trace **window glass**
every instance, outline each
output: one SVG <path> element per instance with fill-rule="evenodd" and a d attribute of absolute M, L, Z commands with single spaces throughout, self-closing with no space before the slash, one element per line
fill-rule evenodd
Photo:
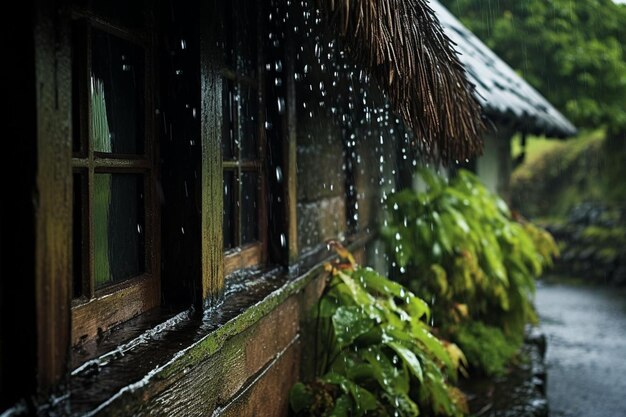
<path fill-rule="evenodd" d="M 142 48 L 122 39 L 98 30 L 94 29 L 92 33 L 92 62 L 90 91 L 91 109 L 91 131 L 95 151 L 105 153 L 138 154 L 143 153 L 145 111 L 144 94 L 144 52 Z"/>
<path fill-rule="evenodd" d="M 224 196 L 223 219 L 223 229 L 224 249 L 226 250 L 235 246 L 235 223 L 233 218 L 233 214 L 235 210 L 236 193 L 239 191 L 235 184 L 235 176 L 233 171 L 224 171 Z"/>
<path fill-rule="evenodd" d="M 240 13 L 237 15 L 238 31 L 237 39 L 238 61 L 239 68 L 247 75 L 254 76 L 257 64 L 257 21 L 256 2 L 251 2 L 243 0 L 238 1 L 240 10 L 245 10 L 245 13 Z"/>
<path fill-rule="evenodd" d="M 116 23 L 127 27 L 136 28 L 144 26 L 145 22 L 145 13 L 148 8 L 145 5 L 143 1 L 133 0 L 134 1 L 122 0 L 92 0 L 92 6 L 94 11 L 98 14 L 106 17 Z"/>
<path fill-rule="evenodd" d="M 241 211 L 242 243 L 243 244 L 249 243 L 258 240 L 258 214 L 259 184 L 259 176 L 257 172 L 243 172 L 242 177 Z"/>
<path fill-rule="evenodd" d="M 258 103 L 257 90 L 251 88 L 243 87 L 241 97 L 241 112 L 242 116 L 240 145 L 241 143 L 241 158 L 247 160 L 254 159 L 258 159 L 258 131 L 259 127 L 258 120 Z"/>
<path fill-rule="evenodd" d="M 95 174 L 94 181 L 94 196 L 93 219 L 95 273 L 94 283 L 96 289 L 137 276 L 145 272 L 145 258 L 143 176 L 136 174 L 103 174 Z"/>
<path fill-rule="evenodd" d="M 73 247 L 73 297 L 76 298 L 83 295 L 83 244 L 83 223 L 84 225 L 83 202 L 85 197 L 83 190 L 83 176 L 79 174 L 73 174 L 73 218 L 72 225 Z"/>
<path fill-rule="evenodd" d="M 223 116 L 224 122 L 222 143 L 223 159 L 230 160 L 234 158 L 235 152 L 236 128 L 237 100 L 234 82 L 230 80 L 224 80 L 223 103 Z"/>

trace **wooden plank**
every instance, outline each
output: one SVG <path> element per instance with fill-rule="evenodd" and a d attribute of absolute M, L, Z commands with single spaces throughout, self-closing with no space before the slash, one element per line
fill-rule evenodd
<path fill-rule="evenodd" d="M 38 386 L 40 394 L 44 395 L 67 376 L 70 342 L 71 262 L 72 222 L 71 115 L 71 54 L 68 25 L 60 23 L 63 18 L 59 15 L 57 3 L 40 1 L 37 5 L 35 19 L 35 52 L 37 95 L 37 167 L 35 269 L 38 346 Z"/>
<path fill-rule="evenodd" d="M 258 242 L 227 252 L 224 256 L 224 275 L 226 276 L 242 268 L 257 266 L 261 264 L 263 255 L 263 243 Z"/>
<path fill-rule="evenodd" d="M 219 15 L 217 2 L 202 2 L 200 16 L 200 39 L 201 107 L 201 142 L 202 152 L 201 173 L 202 191 L 201 216 L 202 231 L 201 235 L 202 255 L 202 280 L 201 287 L 202 301 L 206 304 L 223 289 L 224 276 L 223 271 L 223 238 L 222 234 L 223 222 L 222 216 L 223 208 L 223 182 L 221 142 L 222 120 L 222 72 L 219 64 L 221 60 L 219 50 L 216 45 Z"/>
<path fill-rule="evenodd" d="M 146 276 L 124 286 L 113 286 L 108 293 L 100 295 L 86 303 L 77 306 L 72 309 L 72 345 L 75 346 L 93 339 L 103 332 L 118 324 L 159 305 L 160 299 L 159 285 L 155 281 L 156 277 Z"/>
<path fill-rule="evenodd" d="M 145 416 L 151 415 L 186 416 L 209 416 L 221 409 L 238 409 L 233 400 L 240 396 L 246 398 L 246 407 L 269 407 L 268 402 L 256 395 L 248 396 L 249 390 L 268 389 L 277 389 L 271 398 L 284 405 L 289 388 L 298 380 L 300 363 L 299 358 L 300 346 L 298 342 L 299 322 L 302 309 L 302 294 L 297 294 L 289 298 L 257 323 L 231 338 L 214 354 L 207 358 L 199 359 L 194 365 L 172 376 L 173 381 L 160 380 L 159 384 L 168 382 L 172 383 L 153 396 L 146 395 L 140 403 L 132 404 L 142 409 L 130 408 L 123 413 Z M 122 410 L 107 410 L 112 415 Z M 269 378 L 258 378 L 264 374 L 273 376 Z M 231 415 L 254 415 L 246 413 L 237 414 L 227 413 Z"/>
<path fill-rule="evenodd" d="M 300 345 L 296 340 L 294 344 L 290 345 L 282 352 L 242 390 L 225 406 L 213 415 L 227 417 L 249 416 L 268 417 L 285 417 L 289 415 L 289 398 L 288 393 L 291 388 L 299 379 L 298 365 L 301 360 Z"/>
<path fill-rule="evenodd" d="M 286 133 L 283 144 L 283 151 L 285 171 L 284 173 L 286 184 L 284 200 L 286 205 L 286 236 L 288 251 L 288 260 L 289 264 L 296 263 L 298 256 L 297 210 L 297 115 L 297 102 L 295 78 L 295 59 L 293 39 L 289 36 L 286 41 L 287 85 L 287 116 Z"/>

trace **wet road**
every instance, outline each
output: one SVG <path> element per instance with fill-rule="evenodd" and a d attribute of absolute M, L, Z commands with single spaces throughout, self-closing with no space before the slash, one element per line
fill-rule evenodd
<path fill-rule="evenodd" d="M 612 289 L 560 284 L 540 283 L 537 291 L 536 302 L 543 328 L 548 340 L 547 356 L 548 372 L 548 398 L 552 417 L 626 417 L 626 291 Z"/>

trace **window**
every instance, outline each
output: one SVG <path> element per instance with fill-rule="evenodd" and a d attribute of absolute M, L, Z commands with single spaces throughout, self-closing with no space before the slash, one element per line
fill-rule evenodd
<path fill-rule="evenodd" d="M 257 32 L 260 20 L 256 4 L 239 0 L 230 7 L 225 7 L 224 15 L 224 37 L 225 67 L 223 71 L 223 121 L 222 144 L 224 190 L 223 233 L 225 256 L 225 274 L 244 267 L 256 266 L 264 262 L 266 255 L 266 211 L 264 169 L 264 154 L 265 150 L 263 90 L 262 79 L 261 58 L 262 42 Z"/>
<path fill-rule="evenodd" d="M 152 95 L 151 35 L 145 28 L 145 14 L 139 6 L 125 5 L 129 13 L 113 12 L 129 21 L 114 24 L 90 11 L 75 11 L 73 33 L 73 153 L 72 157 L 73 185 L 73 270 L 72 345 L 93 339 L 112 326 L 159 305 L 160 298 L 157 248 L 158 236 L 158 207 L 155 201 L 155 178 L 157 173 L 154 162 L 155 143 L 152 130 L 153 104 Z"/>

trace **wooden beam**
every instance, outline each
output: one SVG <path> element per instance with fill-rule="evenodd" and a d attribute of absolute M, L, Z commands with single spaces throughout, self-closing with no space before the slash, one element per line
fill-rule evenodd
<path fill-rule="evenodd" d="M 283 139 L 283 154 L 285 170 L 285 179 L 286 183 L 284 200 L 286 205 L 286 226 L 287 232 L 288 260 L 289 264 L 294 263 L 298 257 L 297 211 L 297 101 L 295 79 L 295 57 L 293 39 L 287 36 L 286 43 L 285 57 L 287 64 L 287 113 L 286 134 Z"/>
<path fill-rule="evenodd" d="M 222 72 L 219 65 L 221 61 L 220 52 L 216 45 L 219 17 L 219 7 L 216 2 L 203 1 L 201 6 L 200 19 L 200 28 L 201 118 L 201 142 L 202 152 L 201 173 L 202 201 L 201 205 L 202 243 L 202 278 L 201 289 L 202 299 L 205 304 L 222 291 L 224 284 L 223 243 L 222 229 L 223 225 L 222 213 L 223 209 L 223 179 L 221 142 L 222 120 Z"/>
<path fill-rule="evenodd" d="M 69 359 L 72 260 L 71 255 L 72 227 L 71 112 L 72 108 L 71 57 L 69 28 L 60 12 L 57 2 L 39 1 L 36 7 L 34 36 L 36 48 L 35 53 L 37 100 L 37 166 L 35 216 L 35 261 L 38 376 L 39 395 L 45 395 L 67 376 Z"/>

